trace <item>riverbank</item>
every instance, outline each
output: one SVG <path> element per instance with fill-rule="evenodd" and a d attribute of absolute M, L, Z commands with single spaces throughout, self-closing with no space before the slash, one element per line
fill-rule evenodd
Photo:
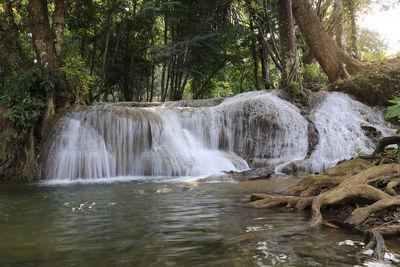
<path fill-rule="evenodd" d="M 251 202 L 246 206 L 258 208 L 271 208 L 283 205 L 283 210 L 300 210 L 311 209 L 312 217 L 300 231 L 322 225 L 337 229 L 346 229 L 364 235 L 367 241 L 366 245 L 357 255 L 356 259 L 359 265 L 373 257 L 382 262 L 388 252 L 386 247 L 384 239 L 398 239 L 400 235 L 400 178 L 400 167 L 397 163 L 397 156 L 390 150 L 384 152 L 382 147 L 372 155 L 344 161 L 322 174 L 306 177 L 297 183 L 278 193 L 254 193 L 251 197 Z M 371 255 L 365 256 L 365 251 L 373 249 Z"/>

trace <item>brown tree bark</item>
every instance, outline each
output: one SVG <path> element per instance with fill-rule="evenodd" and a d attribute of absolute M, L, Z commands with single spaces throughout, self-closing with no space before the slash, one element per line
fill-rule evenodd
<path fill-rule="evenodd" d="M 128 89 L 125 94 L 124 97 L 126 101 L 132 101 L 133 92 L 134 88 L 135 78 L 134 65 L 135 67 L 135 57 L 136 49 L 135 51 L 136 33 L 136 16 L 137 2 L 139 1 L 134 1 L 133 4 L 132 17 L 131 36 L 132 44 L 131 42 L 130 57 L 129 68 L 128 75 L 129 73 L 128 81 L 129 79 Z"/>
<path fill-rule="evenodd" d="M 4 10 L 8 20 L 8 25 L 0 25 L 0 62 L 1 62 L 13 69 L 23 66 L 24 67 L 32 67 L 33 63 L 28 57 L 24 51 L 21 45 L 19 34 L 19 28 L 15 20 L 13 8 L 13 1 L 7 0 L 4 4 L 0 4 L 0 8 L 2 7 Z"/>
<path fill-rule="evenodd" d="M 62 49 L 64 37 L 64 22 L 67 9 L 69 4 L 69 0 L 56 0 L 55 5 L 55 9 L 53 15 L 53 19 L 52 30 L 55 36 L 55 41 L 54 43 L 57 60 L 57 68 L 60 64 L 61 66 L 62 54 Z"/>
<path fill-rule="evenodd" d="M 168 81 L 165 80 L 166 71 L 168 64 L 168 59 L 165 59 L 163 63 L 162 62 L 162 66 L 161 85 L 160 83 L 161 89 L 160 88 L 161 96 L 161 102 L 165 102 L 167 94 L 168 85 Z M 164 46 L 166 47 L 168 40 L 168 13 L 166 10 L 164 18 L 164 31 L 163 38 Z"/>
<path fill-rule="evenodd" d="M 33 0 L 28 3 L 29 13 L 30 27 L 32 34 L 33 45 L 37 59 L 37 60 L 45 65 L 49 69 L 54 69 L 56 66 L 56 53 L 54 43 L 53 41 L 55 38 L 54 34 L 51 30 L 49 20 L 47 4 L 47 0 Z"/>
<path fill-rule="evenodd" d="M 357 29 L 355 11 L 355 0 L 345 0 L 345 4 L 348 10 L 349 14 L 350 21 L 351 27 L 350 46 L 350 50 L 355 57 L 357 57 L 358 53 L 357 52 L 357 35 L 356 37 Z"/>
<path fill-rule="evenodd" d="M 38 62 L 42 63 L 49 70 L 57 71 L 61 63 L 64 24 L 64 20 L 68 5 L 68 0 L 57 0 L 55 4 L 55 9 L 53 15 L 53 23 L 52 28 L 50 25 L 47 4 L 47 0 L 31 0 L 28 4 L 30 27 L 32 34 L 33 45 Z M 48 93 L 46 102 L 47 106 L 43 116 L 42 131 L 42 137 L 44 137 L 47 131 L 49 121 L 54 117 L 55 111 L 55 104 L 54 93 Z M 65 88 L 59 84 L 57 84 L 55 90 L 64 90 Z"/>
<path fill-rule="evenodd" d="M 291 81 L 297 82 L 301 89 L 301 79 L 298 59 L 297 55 L 297 51 L 295 43 L 295 39 L 293 18 L 292 11 L 292 0 L 279 0 L 278 3 L 279 31 L 281 48 L 282 72 L 282 85 L 286 92 L 289 97 L 292 92 L 286 91 L 289 89 L 288 86 Z"/>
<path fill-rule="evenodd" d="M 336 44 L 337 44 L 339 48 L 343 49 L 343 5 L 342 0 L 335 0 L 334 2 L 335 30 L 335 36 Z"/>
<path fill-rule="evenodd" d="M 99 90 L 96 99 L 98 101 L 100 100 L 101 96 L 105 90 L 106 84 L 106 77 L 107 61 L 109 49 L 109 44 L 111 32 L 112 20 L 113 20 L 112 16 L 112 12 L 113 11 L 109 10 L 107 16 L 107 30 L 105 43 L 105 47 L 103 55 L 102 67 L 101 74 L 101 78 Z"/>
<path fill-rule="evenodd" d="M 268 58 L 268 52 L 267 52 L 265 47 L 261 45 L 260 52 L 261 66 L 263 83 L 265 89 L 271 89 L 274 87 L 273 85 L 271 76 L 269 68 L 270 68 Z M 260 43 L 262 44 L 262 37 L 260 32 L 259 31 L 258 38 Z"/>
<path fill-rule="evenodd" d="M 251 41 L 251 49 L 253 60 L 253 70 L 255 85 L 255 89 L 258 91 L 260 89 L 259 82 L 259 77 L 258 70 L 259 66 L 258 61 L 258 57 L 257 48 L 256 37 L 252 36 Z M 254 32 L 254 27 L 253 22 L 254 21 L 250 20 L 250 30 L 253 35 Z"/>
<path fill-rule="evenodd" d="M 361 67 L 361 63 L 350 56 L 338 47 L 325 31 L 323 26 L 309 2 L 308 0 L 297 0 L 293 2 L 293 14 L 306 41 L 312 52 L 331 82 L 344 78 L 348 78 L 350 74 L 354 74 L 360 71 Z"/>

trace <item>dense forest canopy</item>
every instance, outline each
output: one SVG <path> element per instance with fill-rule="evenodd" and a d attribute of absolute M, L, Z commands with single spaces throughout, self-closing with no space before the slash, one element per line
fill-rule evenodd
<path fill-rule="evenodd" d="M 357 19 L 378 3 L 381 9 L 399 5 L 399 1 L 341 0 L 284 0 L 280 1 L 264 0 L 251 1 L 219 0 L 188 1 L 184 0 L 109 0 L 105 1 L 89 0 L 2 0 L 0 4 L 0 104 L 8 103 L 15 109 L 6 116 L 27 129 L 42 115 L 45 122 L 58 110 L 73 104 L 85 104 L 97 101 L 158 101 L 220 97 L 253 90 L 277 88 L 285 88 L 287 97 L 303 96 L 303 90 L 314 84 L 346 78 L 360 71 L 362 63 L 384 59 L 387 46 L 378 33 L 358 27 Z"/>

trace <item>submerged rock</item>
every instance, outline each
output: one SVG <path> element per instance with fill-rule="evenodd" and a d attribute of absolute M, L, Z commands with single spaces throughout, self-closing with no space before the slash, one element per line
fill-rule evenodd
<path fill-rule="evenodd" d="M 231 179 L 238 181 L 243 181 L 258 180 L 271 178 L 272 174 L 274 174 L 275 173 L 273 168 L 269 167 L 265 167 L 261 168 L 258 168 L 250 170 L 239 172 L 232 171 L 226 172 Z"/>

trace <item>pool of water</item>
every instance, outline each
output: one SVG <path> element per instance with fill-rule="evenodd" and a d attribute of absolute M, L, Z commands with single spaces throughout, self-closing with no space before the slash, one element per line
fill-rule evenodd
<path fill-rule="evenodd" d="M 94 183 L 54 184 L 38 183 L 23 185 L 0 185 L 0 266 L 169 266 L 355 266 L 355 253 L 362 248 L 362 237 L 342 230 L 326 228 L 310 229 L 299 232 L 291 232 L 293 228 L 302 226 L 309 218 L 309 212 L 286 211 L 282 209 L 262 210 L 246 208 L 242 205 L 251 192 L 274 191 L 288 186 L 294 180 L 286 179 L 274 179 L 262 182 L 242 183 L 224 183 L 172 182 L 164 180 L 150 182 L 144 179 L 129 181 L 115 181 L 111 183 Z"/>

